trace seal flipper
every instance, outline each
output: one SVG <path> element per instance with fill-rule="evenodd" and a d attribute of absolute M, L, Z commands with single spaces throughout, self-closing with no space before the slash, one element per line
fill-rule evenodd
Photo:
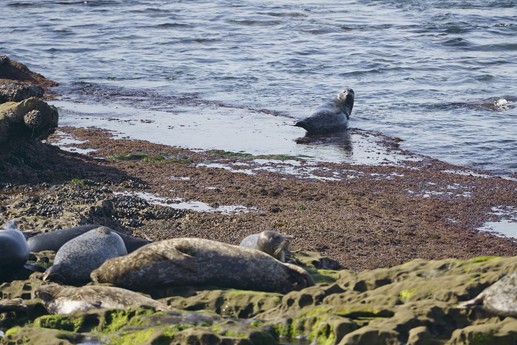
<path fill-rule="evenodd" d="M 464 302 L 458 305 L 456 308 L 461 309 L 466 309 L 481 308 L 483 305 L 484 300 L 485 292 L 483 292 L 479 294 L 479 295 L 472 299 Z"/>

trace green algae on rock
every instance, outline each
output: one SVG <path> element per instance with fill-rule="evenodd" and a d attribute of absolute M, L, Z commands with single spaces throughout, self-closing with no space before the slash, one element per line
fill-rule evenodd
<path fill-rule="evenodd" d="M 138 308 L 98 310 L 68 315 L 42 315 L 40 302 L 37 315 L 34 306 L 30 308 L 29 316 L 17 323 L 10 322 L 2 343 L 13 344 L 25 338 L 27 344 L 35 343 L 44 335 L 51 343 L 76 344 L 85 339 L 95 339 L 105 344 L 129 344 L 184 343 L 193 342 L 201 344 L 273 344 L 280 342 L 294 342 L 305 339 L 315 344 L 363 344 L 368 345 L 383 344 L 476 344 L 514 344 L 517 340 L 517 318 L 493 316 L 485 311 L 458 309 L 460 303 L 471 298 L 507 274 L 517 269 L 517 257 L 480 257 L 467 260 L 450 259 L 430 261 L 418 259 L 398 266 L 361 272 L 339 271 L 335 280 L 285 294 L 226 289 L 222 290 L 198 290 L 194 288 L 178 288 L 153 292 L 153 296 L 179 310 L 160 311 Z M 2 286 L 2 298 L 27 297 L 38 285 L 38 274 L 34 273 L 31 278 L 34 282 L 15 281 Z"/>

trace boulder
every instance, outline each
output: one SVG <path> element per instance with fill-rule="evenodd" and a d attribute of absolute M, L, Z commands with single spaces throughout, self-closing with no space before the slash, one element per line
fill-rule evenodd
<path fill-rule="evenodd" d="M 6 142 L 11 141 L 28 139 L 41 140 L 45 139 L 56 130 L 58 123 L 58 110 L 53 106 L 49 105 L 41 99 L 35 97 L 31 97 L 19 102 L 7 102 L 0 105 L 0 144 Z"/>

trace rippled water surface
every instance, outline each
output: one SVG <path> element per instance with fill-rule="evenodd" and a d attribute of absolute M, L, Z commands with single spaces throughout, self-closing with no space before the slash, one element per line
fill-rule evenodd
<path fill-rule="evenodd" d="M 145 118 L 148 111 L 153 111 L 153 120 L 160 124 L 160 113 L 165 124 L 168 117 L 191 115 L 195 119 L 232 113 L 230 122 L 241 121 L 255 127 L 261 120 L 256 115 L 276 117 L 276 126 L 288 125 L 294 119 L 306 116 L 312 108 L 347 85 L 355 90 L 356 98 L 351 127 L 378 131 L 404 139 L 401 147 L 459 164 L 504 173 L 517 173 L 517 1 L 461 0 L 439 0 L 271 1 L 59 0 L 3 0 L 2 5 L 3 18 L 0 24 L 0 52 L 61 83 L 60 91 L 67 95 L 61 105 L 61 123 L 77 124 L 85 115 L 69 104 L 120 106 L 133 109 L 133 117 Z M 170 137 L 181 128 L 170 125 Z M 109 116 L 122 117 L 119 111 Z"/>

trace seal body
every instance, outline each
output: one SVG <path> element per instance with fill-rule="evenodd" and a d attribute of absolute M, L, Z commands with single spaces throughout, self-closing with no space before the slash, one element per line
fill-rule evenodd
<path fill-rule="evenodd" d="M 91 230 L 100 227 L 100 225 L 93 224 L 84 225 L 70 228 L 56 230 L 49 232 L 37 234 L 27 240 L 30 252 L 37 252 L 47 250 L 51 250 L 57 252 L 66 242 Z M 118 234 L 123 240 L 128 252 L 131 252 L 150 242 L 149 241 L 120 233 L 112 230 Z"/>
<path fill-rule="evenodd" d="M 110 259 L 91 274 L 92 281 L 100 283 L 110 283 L 117 286 L 133 290 L 145 291 L 155 287 L 176 286 L 200 286 L 207 285 L 220 287 L 286 293 L 293 290 L 298 290 L 315 284 L 307 272 L 301 268 L 293 265 L 285 264 L 260 251 L 215 241 L 196 238 L 175 238 L 151 243 L 126 256 Z"/>
<path fill-rule="evenodd" d="M 15 222 L 11 221 L 6 224 L 5 230 L 0 230 L 0 273 L 4 272 L 6 273 L 12 270 L 20 268 L 27 262 L 29 255 L 28 245 L 24 235 L 17 227 Z"/>
<path fill-rule="evenodd" d="M 473 299 L 465 302 L 459 305 L 459 308 L 480 308 L 496 315 L 505 316 L 517 317 L 517 272 L 510 273 L 486 289 Z"/>
<path fill-rule="evenodd" d="M 41 285 L 35 292 L 35 297 L 40 298 L 48 312 L 52 314 L 68 314 L 80 311 L 83 312 L 94 309 L 122 309 L 132 306 L 140 306 L 145 305 L 161 311 L 169 309 L 167 305 L 138 293 L 121 288 L 106 286 L 86 286 L 80 287 L 62 286 L 57 284 Z"/>
<path fill-rule="evenodd" d="M 57 252 L 54 260 L 54 264 L 44 273 L 44 280 L 50 280 L 71 285 L 82 285 L 88 283 L 90 273 L 108 259 L 118 256 L 128 254 L 124 244 L 120 236 L 106 227 L 99 227 L 83 234 L 65 243 Z"/>
<path fill-rule="evenodd" d="M 287 251 L 288 253 L 290 241 L 294 238 L 291 236 L 285 235 L 272 230 L 268 230 L 262 232 L 258 234 L 253 234 L 248 236 L 241 241 L 240 246 L 256 249 L 264 252 L 270 255 L 283 262 L 285 261 Z"/>
<path fill-rule="evenodd" d="M 313 110 L 310 116 L 295 123 L 295 126 L 302 127 L 310 134 L 317 134 L 330 133 L 345 130 L 348 126 L 348 122 L 353 108 L 355 95 L 354 91 L 350 88 L 345 88 L 333 99 L 322 104 Z"/>

